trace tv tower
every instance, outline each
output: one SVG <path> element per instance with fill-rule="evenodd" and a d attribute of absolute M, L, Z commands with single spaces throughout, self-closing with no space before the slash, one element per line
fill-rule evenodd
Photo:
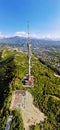
<path fill-rule="evenodd" d="M 31 67 L 30 63 L 31 59 L 31 48 L 30 39 L 29 26 L 29 21 L 27 25 L 28 33 L 28 40 L 27 44 L 28 52 L 28 76 L 24 77 L 22 81 L 23 88 L 24 87 L 34 87 L 34 78 L 35 77 L 31 76 Z"/>
<path fill-rule="evenodd" d="M 29 26 L 29 22 L 27 26 L 28 32 L 28 41 L 27 45 L 28 49 L 28 78 L 30 81 L 30 70 L 31 66 L 30 65 L 31 54 L 31 50 L 30 46 L 31 48 L 30 39 Z"/>

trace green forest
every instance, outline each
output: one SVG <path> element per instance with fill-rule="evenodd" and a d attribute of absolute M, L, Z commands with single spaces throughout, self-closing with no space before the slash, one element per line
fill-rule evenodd
<path fill-rule="evenodd" d="M 60 77 L 56 77 L 54 74 L 54 70 L 53 70 L 49 67 L 48 66 L 43 64 L 39 59 L 34 56 L 34 54 L 31 54 L 31 75 L 35 76 L 34 77 L 34 87 L 32 88 L 23 88 L 22 84 L 22 80 L 25 75 L 26 75 L 28 71 L 28 67 L 27 54 L 23 52 L 17 52 L 12 50 L 14 49 L 5 48 L 1 50 L 0 51 L 0 130 L 4 130 L 7 122 L 7 120 L 10 114 L 13 114 L 14 117 L 11 125 L 10 130 L 24 130 L 24 126 L 22 118 L 21 113 L 19 113 L 19 110 L 11 111 L 10 108 L 12 94 L 13 90 L 20 89 L 24 89 L 28 91 L 32 94 L 34 98 L 34 102 L 35 106 L 37 106 L 41 111 L 45 113 L 46 117 L 47 117 L 43 123 L 41 122 L 35 126 L 30 126 L 30 130 L 42 130 L 42 125 L 44 130 L 60 130 Z"/>

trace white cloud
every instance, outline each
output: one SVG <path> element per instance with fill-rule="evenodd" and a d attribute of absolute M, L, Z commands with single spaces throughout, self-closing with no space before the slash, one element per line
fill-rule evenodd
<path fill-rule="evenodd" d="M 6 35 L 1 32 L 0 33 L 0 39 L 7 38 L 11 37 L 13 35 Z"/>
<path fill-rule="evenodd" d="M 0 34 L 0 39 L 4 38 L 4 35 L 1 31 Z"/>
<path fill-rule="evenodd" d="M 25 32 L 14 32 L 16 33 L 12 35 L 14 36 L 18 36 L 23 37 L 27 37 L 27 33 Z"/>
<path fill-rule="evenodd" d="M 54 40 L 60 39 L 60 35 L 58 34 L 44 34 L 46 35 L 38 34 L 32 34 L 31 37 L 32 37 L 40 39 L 54 39 L 52 40 L 56 39 Z"/>

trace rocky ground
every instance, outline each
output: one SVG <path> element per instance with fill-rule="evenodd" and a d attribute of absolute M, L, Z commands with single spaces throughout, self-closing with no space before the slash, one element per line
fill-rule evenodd
<path fill-rule="evenodd" d="M 27 91 L 26 90 L 26 95 L 24 97 L 23 105 L 21 105 L 19 106 L 21 111 L 22 117 L 24 124 L 25 130 L 29 130 L 29 126 L 33 125 L 37 125 L 35 124 L 40 123 L 41 120 L 43 122 L 46 117 L 45 117 L 44 113 L 43 113 L 37 108 L 33 105 L 33 98 L 31 94 Z M 13 104 L 14 106 L 14 103 Z M 13 106 L 12 105 L 12 107 L 13 107 Z M 17 106 L 16 105 L 16 107 L 17 107 Z"/>

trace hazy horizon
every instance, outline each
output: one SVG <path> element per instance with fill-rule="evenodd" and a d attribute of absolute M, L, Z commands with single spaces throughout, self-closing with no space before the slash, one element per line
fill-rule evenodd
<path fill-rule="evenodd" d="M 27 36 L 27 21 L 29 21 L 30 29 L 30 35 L 35 38 L 43 38 L 56 39 L 60 39 L 60 0 L 32 0 L 34 1 L 30 0 L 17 0 L 19 1 L 13 0 L 14 1 L 10 0 L 9 1 L 7 0 L 0 0 L 0 38 L 6 37 L 17 36 L 25 36 L 23 37 Z"/>

